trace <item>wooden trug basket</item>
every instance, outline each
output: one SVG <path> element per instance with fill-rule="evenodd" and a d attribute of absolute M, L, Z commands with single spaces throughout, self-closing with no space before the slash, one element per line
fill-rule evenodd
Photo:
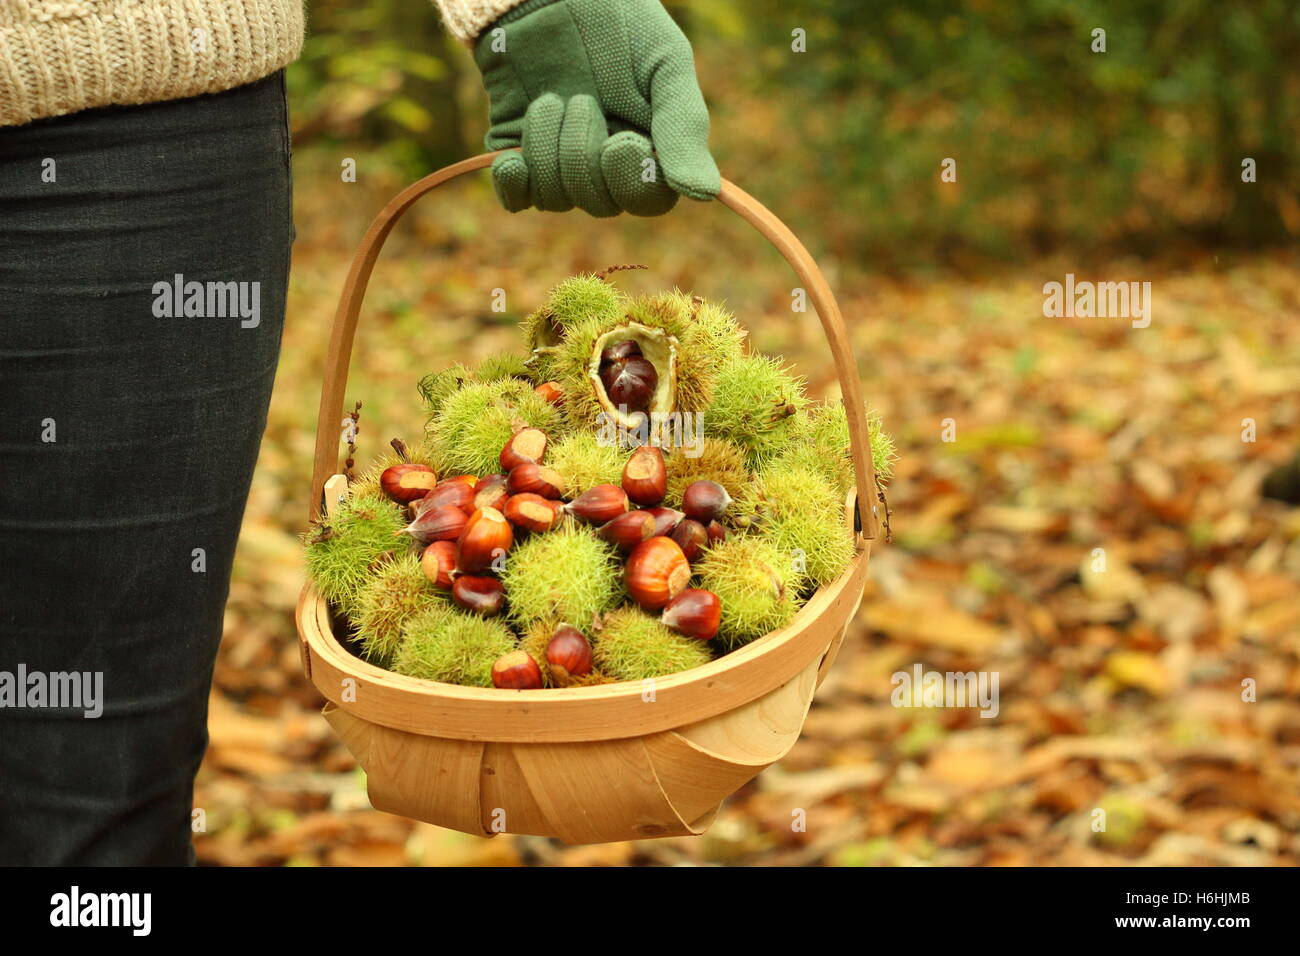
<path fill-rule="evenodd" d="M 789 751 L 800 732 L 814 692 L 825 676 L 861 600 L 871 545 L 878 533 L 878 498 L 858 374 L 838 306 L 816 263 L 789 229 L 755 199 L 724 179 L 718 201 L 750 223 L 792 266 L 817 311 L 833 355 L 849 420 L 857 490 L 848 497 L 845 520 L 856 525 L 857 556 L 845 574 L 813 595 L 791 624 L 701 667 L 649 681 L 574 688 L 520 691 L 452 685 L 407 677 L 369 664 L 347 651 L 335 637 L 330 608 L 309 583 L 301 594 L 296 613 L 304 670 L 327 701 L 323 714 L 367 773 L 369 796 L 374 808 L 477 835 L 507 832 L 548 836 L 579 844 L 703 833 L 723 800 Z M 394 223 L 419 197 L 461 175 L 489 166 L 496 154 L 484 154 L 446 167 L 413 184 L 392 200 L 374 220 L 355 255 L 333 323 L 320 403 L 309 518 L 321 514 L 325 483 L 339 468 L 339 431 L 346 380 L 358 314 L 374 264 Z"/>

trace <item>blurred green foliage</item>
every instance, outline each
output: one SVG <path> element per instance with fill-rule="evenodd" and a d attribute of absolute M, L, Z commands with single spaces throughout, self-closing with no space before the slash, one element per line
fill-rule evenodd
<path fill-rule="evenodd" d="M 1031 0 L 1012 4 L 983 0 L 671 0 L 666 4 L 694 42 L 702 84 L 714 115 L 714 147 L 723 169 L 837 252 L 874 266 L 950 265 L 1020 258 L 1064 249 L 1147 254 L 1162 248 L 1277 245 L 1300 232 L 1300 6 L 1289 0 L 1227 4 L 1202 0 Z M 303 59 L 290 70 L 298 142 L 364 142 L 416 175 L 479 148 L 486 104 L 467 53 L 444 35 L 429 0 L 315 0 Z M 1256 161 L 1258 182 L 1241 182 L 1244 157 Z M 941 162 L 955 160 L 956 182 L 941 182 Z M 794 30 L 805 31 L 806 53 L 791 49 Z M 1097 28 L 1105 30 L 1105 52 L 1093 52 Z"/>
<path fill-rule="evenodd" d="M 416 174 L 463 157 L 468 149 L 460 105 L 463 68 L 455 42 L 445 34 L 430 0 L 368 0 L 360 5 L 349 0 L 312 0 L 308 8 L 308 32 L 301 58 L 287 72 L 295 142 L 299 145 L 360 145 L 382 151 L 386 157 Z"/>
<path fill-rule="evenodd" d="M 746 0 L 747 30 L 725 62 L 750 65 L 756 92 L 773 102 L 788 133 L 766 157 L 772 186 L 808 178 L 815 186 L 797 206 L 854 210 L 855 215 L 829 217 L 840 239 L 885 262 L 925 257 L 942 262 L 968 256 L 1008 258 L 1075 245 L 1106 245 L 1143 252 L 1171 242 L 1249 245 L 1283 242 L 1300 229 L 1300 148 L 1300 6 L 1289 0 L 1227 4 L 1202 0 L 1034 0 L 1015 3 L 965 0 Z M 792 53 L 789 40 L 795 27 L 806 31 L 807 53 Z M 1258 183 L 1241 182 L 1243 157 L 1257 162 Z M 956 159 L 957 182 L 940 182 L 940 162 Z M 1105 52 L 1092 52 L 1096 28 L 1105 29 Z M 733 6 L 732 0 L 703 0 L 702 7 Z M 724 99 L 730 91 L 713 87 L 712 100 Z"/>

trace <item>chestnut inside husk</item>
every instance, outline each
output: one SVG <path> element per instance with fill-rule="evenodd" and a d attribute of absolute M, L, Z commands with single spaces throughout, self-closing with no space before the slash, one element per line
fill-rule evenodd
<path fill-rule="evenodd" d="M 668 414 L 676 409 L 678 339 L 665 331 L 635 322 L 629 322 L 606 331 L 595 340 L 588 366 L 588 377 L 601 410 L 622 428 L 637 428 L 647 415 Z"/>

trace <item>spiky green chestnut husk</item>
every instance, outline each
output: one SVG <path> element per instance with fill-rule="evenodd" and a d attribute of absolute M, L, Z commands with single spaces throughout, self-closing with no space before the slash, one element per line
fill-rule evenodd
<path fill-rule="evenodd" d="M 817 459 L 822 462 L 821 468 L 845 493 L 854 482 L 846 407 L 840 400 L 809 407 L 797 416 L 791 425 L 794 439 L 784 455 L 791 455 L 791 464 L 807 464 Z M 896 458 L 893 439 L 884 431 L 880 414 L 867 408 L 868 440 L 876 473 L 882 482 L 891 478 L 893 462 Z"/>
<path fill-rule="evenodd" d="M 793 438 L 792 421 L 807 403 L 802 379 L 794 375 L 780 359 L 756 354 L 741 357 L 727 364 L 719 373 L 712 400 L 704 413 L 706 433 L 732 441 L 744 451 L 748 462 L 753 466 L 780 453 Z"/>
<path fill-rule="evenodd" d="M 369 580 L 358 592 L 352 620 L 366 660 L 385 665 L 391 662 L 401 643 L 403 629 L 416 615 L 431 608 L 450 606 L 448 597 L 436 590 L 423 574 L 418 557 L 409 552 L 381 564 Z"/>
<path fill-rule="evenodd" d="M 483 359 L 473 368 L 473 380 L 480 383 L 488 383 L 505 379 L 516 379 L 532 383 L 534 379 L 532 370 L 525 365 L 525 357 L 511 353 L 500 353 Z"/>
<path fill-rule="evenodd" d="M 473 371 L 466 365 L 459 363 L 426 375 L 419 381 L 417 388 L 423 400 L 427 416 L 431 418 L 437 414 L 448 397 L 460 390 L 463 386 L 475 382 Z"/>
<path fill-rule="evenodd" d="M 417 387 L 423 399 L 427 415 L 430 419 L 438 413 L 447 399 L 468 384 L 488 384 L 504 380 L 518 380 L 533 383 L 533 371 L 526 365 L 525 357 L 509 353 L 501 353 L 485 358 L 472 368 L 460 363 L 427 375 L 420 380 Z"/>
<path fill-rule="evenodd" d="M 599 484 L 619 484 L 629 452 L 610 444 L 602 444 L 596 433 L 589 430 L 579 430 L 570 433 L 548 447 L 545 456 L 545 464 L 559 473 L 565 479 L 567 496 L 572 498 Z"/>
<path fill-rule="evenodd" d="M 844 496 L 821 471 L 806 467 L 791 469 L 781 466 L 769 466 L 754 481 L 737 504 L 742 512 L 750 515 L 760 537 L 780 553 L 792 556 L 792 561 L 802 564 L 807 584 L 819 586 L 827 584 L 839 577 L 850 564 L 855 553 L 852 533 L 844 522 Z"/>
<path fill-rule="evenodd" d="M 614 548 L 595 536 L 591 529 L 568 521 L 555 530 L 531 536 L 510 551 L 501 577 L 508 597 L 508 614 L 514 622 L 524 627 L 545 619 L 562 619 L 585 632 L 595 618 L 615 605 L 622 597 L 622 569 Z"/>
<path fill-rule="evenodd" d="M 667 331 L 678 339 L 677 372 L 677 411 L 697 412 L 706 410 L 712 397 L 718 375 L 722 367 L 742 356 L 742 345 L 746 334 L 727 310 L 719 305 L 701 300 L 697 302 L 688 294 L 676 291 L 638 297 L 629 302 L 627 319 Z"/>
<path fill-rule="evenodd" d="M 366 494 L 354 493 L 340 505 L 333 519 L 316 521 L 304 537 L 306 572 L 324 599 L 351 614 L 358 592 L 371 576 L 371 566 L 382 558 L 407 551 L 410 543 L 395 534 L 408 523 L 398 505 L 375 493 Z"/>
<path fill-rule="evenodd" d="M 811 470 L 820 475 L 840 493 L 842 498 L 856 482 L 852 461 L 848 455 L 814 445 L 805 441 L 795 440 L 777 455 L 767 460 L 760 466 L 759 474 L 793 471 Z"/>
<path fill-rule="evenodd" d="M 576 425 L 592 426 L 602 408 L 590 375 L 600 339 L 621 328 L 639 329 L 672 353 L 674 396 L 672 407 L 656 409 L 662 412 L 700 412 L 708 407 L 720 369 L 740 356 L 745 333 L 725 309 L 706 303 L 695 303 L 688 295 L 676 292 L 635 297 L 618 313 L 594 316 L 569 326 L 548 357 L 553 378 L 561 385 L 568 419 Z M 668 375 L 667 358 L 654 359 L 662 381 Z M 635 338 L 638 333 L 631 333 L 626 337 Z"/>
<path fill-rule="evenodd" d="M 768 542 L 752 534 L 733 536 L 707 550 L 696 567 L 701 587 L 717 594 L 721 602 L 721 622 L 716 640 L 722 647 L 733 648 L 747 643 L 788 624 L 797 612 L 796 590 L 798 581 L 794 571 L 793 556 L 779 551 Z"/>
<path fill-rule="evenodd" d="M 483 476 L 498 471 L 500 450 L 518 428 L 529 426 L 540 428 L 553 438 L 560 433 L 561 419 L 559 411 L 534 391 L 530 384 L 513 378 L 487 383 L 466 384 L 446 398 L 437 414 L 429 423 L 429 437 L 438 450 L 448 473 Z"/>
<path fill-rule="evenodd" d="M 609 321 L 622 314 L 625 300 L 619 289 L 592 273 L 569 277 L 550 290 L 540 306 L 523 321 L 522 328 L 531 356 L 527 361 L 536 382 L 556 379 L 553 349 L 567 336 L 570 329 L 580 323 L 594 320 Z"/>
<path fill-rule="evenodd" d="M 681 508 L 683 491 L 695 481 L 710 480 L 722 485 L 734 499 L 739 499 L 750 482 L 744 453 L 737 445 L 725 439 L 705 437 L 699 456 L 689 457 L 683 447 L 673 448 L 665 457 L 667 492 L 664 502 L 668 507 Z"/>
<path fill-rule="evenodd" d="M 492 687 L 491 668 L 496 659 L 516 648 L 515 637 L 504 623 L 494 618 L 487 619 L 461 612 L 449 604 L 441 604 L 421 611 L 409 619 L 403 629 L 400 644 L 393 659 L 392 670 L 416 678 L 469 686 Z"/>
<path fill-rule="evenodd" d="M 698 303 L 691 296 L 676 290 L 673 295 L 685 301 L 692 314 L 692 330 L 686 337 L 688 344 L 709 352 L 712 359 L 719 369 L 725 364 L 742 356 L 747 332 L 736 320 L 733 314 L 722 305 L 701 299 Z"/>
<path fill-rule="evenodd" d="M 350 485 L 350 496 L 371 496 L 386 499 L 379 481 L 383 472 L 391 466 L 405 462 L 429 465 L 439 477 L 445 474 L 445 466 L 436 447 L 426 440 L 408 448 L 406 457 L 399 456 L 395 450 L 389 450 L 370 463 L 355 479 Z"/>
<path fill-rule="evenodd" d="M 663 676 L 705 664 L 712 659 L 711 650 L 706 642 L 676 634 L 664 626 L 659 619 L 631 605 L 614 610 L 604 618 L 593 642 L 593 666 L 615 680 L 634 681 Z"/>

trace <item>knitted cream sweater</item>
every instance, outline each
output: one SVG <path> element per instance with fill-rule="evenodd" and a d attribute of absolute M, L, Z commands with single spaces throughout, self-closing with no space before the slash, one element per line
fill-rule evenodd
<path fill-rule="evenodd" d="M 265 77 L 298 57 L 304 37 L 303 0 L 0 0 L 0 127 L 102 106 L 148 103 L 225 90 Z M 435 0 L 451 33 L 464 42 L 471 42 L 483 28 L 522 0 Z"/>

